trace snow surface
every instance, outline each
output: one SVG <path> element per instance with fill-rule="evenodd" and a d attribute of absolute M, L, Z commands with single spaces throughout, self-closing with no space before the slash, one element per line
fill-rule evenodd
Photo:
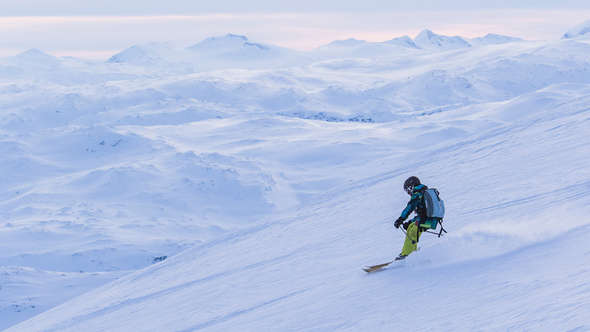
<path fill-rule="evenodd" d="M 461 37 L 446 37 L 426 31 L 413 40 L 406 37 L 380 43 L 351 40 L 336 42 L 306 54 L 257 43 L 238 35 L 215 36 L 186 49 L 160 43 L 132 46 L 103 63 L 55 57 L 34 49 L 0 61 L 0 216 L 0 263 L 0 327 L 12 331 L 431 331 L 515 330 L 520 331 L 590 331 L 590 247 L 588 243 L 590 199 L 589 137 L 590 127 L 590 45 L 582 39 L 530 42 L 489 35 L 473 46 Z M 409 199 L 400 186 L 409 175 L 418 175 L 427 185 L 439 188 L 447 206 L 446 237 L 423 235 L 419 251 L 390 269 L 368 276 L 360 267 L 389 260 L 400 252 L 404 235 L 391 226 Z"/>

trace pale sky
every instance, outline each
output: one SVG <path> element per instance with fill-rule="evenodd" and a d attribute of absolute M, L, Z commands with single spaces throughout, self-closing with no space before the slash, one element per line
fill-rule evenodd
<path fill-rule="evenodd" d="M 176 0 L 75 0 L 0 0 L 1 15 L 16 16 L 43 15 L 143 15 L 188 14 L 199 14 L 215 12 L 308 12 L 363 11 L 374 12 L 408 10 L 425 10 L 466 9 L 470 10 L 515 8 L 526 9 L 590 9 L 590 2 L 586 0 L 438 0 L 313 0 L 282 1 L 278 0 Z"/>
<path fill-rule="evenodd" d="M 355 38 L 371 41 L 382 41 L 403 35 L 413 36 L 426 28 L 442 34 L 474 37 L 492 33 L 504 34 L 527 39 L 557 39 L 572 26 L 590 19 L 590 0 L 524 0 L 520 1 L 428 0 L 401 1 L 385 0 L 313 0 L 282 1 L 274 0 L 165 0 L 107 0 L 97 1 L 77 0 L 0 0 L 0 56 L 13 55 L 30 48 L 38 48 L 51 54 L 98 58 L 106 58 L 129 46 L 153 41 L 170 42 L 179 46 L 188 46 L 208 37 L 232 33 L 245 35 L 254 41 L 303 50 L 311 49 L 337 39 Z"/>

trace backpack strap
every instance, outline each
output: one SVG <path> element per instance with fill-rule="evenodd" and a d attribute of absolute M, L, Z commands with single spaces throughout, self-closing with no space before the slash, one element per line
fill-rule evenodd
<path fill-rule="evenodd" d="M 439 220 L 437 223 L 437 227 L 440 222 L 441 228 L 441 229 L 438 233 L 436 232 L 429 231 L 428 229 L 424 229 L 423 233 L 424 232 L 431 233 L 431 234 L 438 235 L 439 239 L 443 234 L 443 232 L 446 233 L 448 232 L 443 228 L 442 224 L 442 220 Z"/>
<path fill-rule="evenodd" d="M 442 219 L 439 221 L 438 222 L 440 225 L 441 226 L 441 230 L 439 231 L 438 235 L 439 239 L 441 237 L 443 232 L 446 233 L 448 232 L 444 229 L 444 228 L 442 224 Z"/>

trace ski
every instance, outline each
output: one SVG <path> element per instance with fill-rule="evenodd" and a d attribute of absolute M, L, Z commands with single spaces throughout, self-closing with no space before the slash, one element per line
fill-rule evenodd
<path fill-rule="evenodd" d="M 385 268 L 389 265 L 395 261 L 396 260 L 392 261 L 376 265 L 364 267 L 363 270 L 368 273 L 379 271 Z"/>

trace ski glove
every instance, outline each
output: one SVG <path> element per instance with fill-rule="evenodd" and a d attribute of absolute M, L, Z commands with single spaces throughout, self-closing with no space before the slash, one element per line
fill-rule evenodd
<path fill-rule="evenodd" d="M 401 217 L 399 218 L 394 222 L 394 226 L 395 228 L 399 228 L 402 223 L 403 223 L 403 219 Z"/>
<path fill-rule="evenodd" d="M 411 223 L 410 221 L 403 223 L 403 227 L 405 231 L 406 229 L 406 232 L 408 228 Z"/>

